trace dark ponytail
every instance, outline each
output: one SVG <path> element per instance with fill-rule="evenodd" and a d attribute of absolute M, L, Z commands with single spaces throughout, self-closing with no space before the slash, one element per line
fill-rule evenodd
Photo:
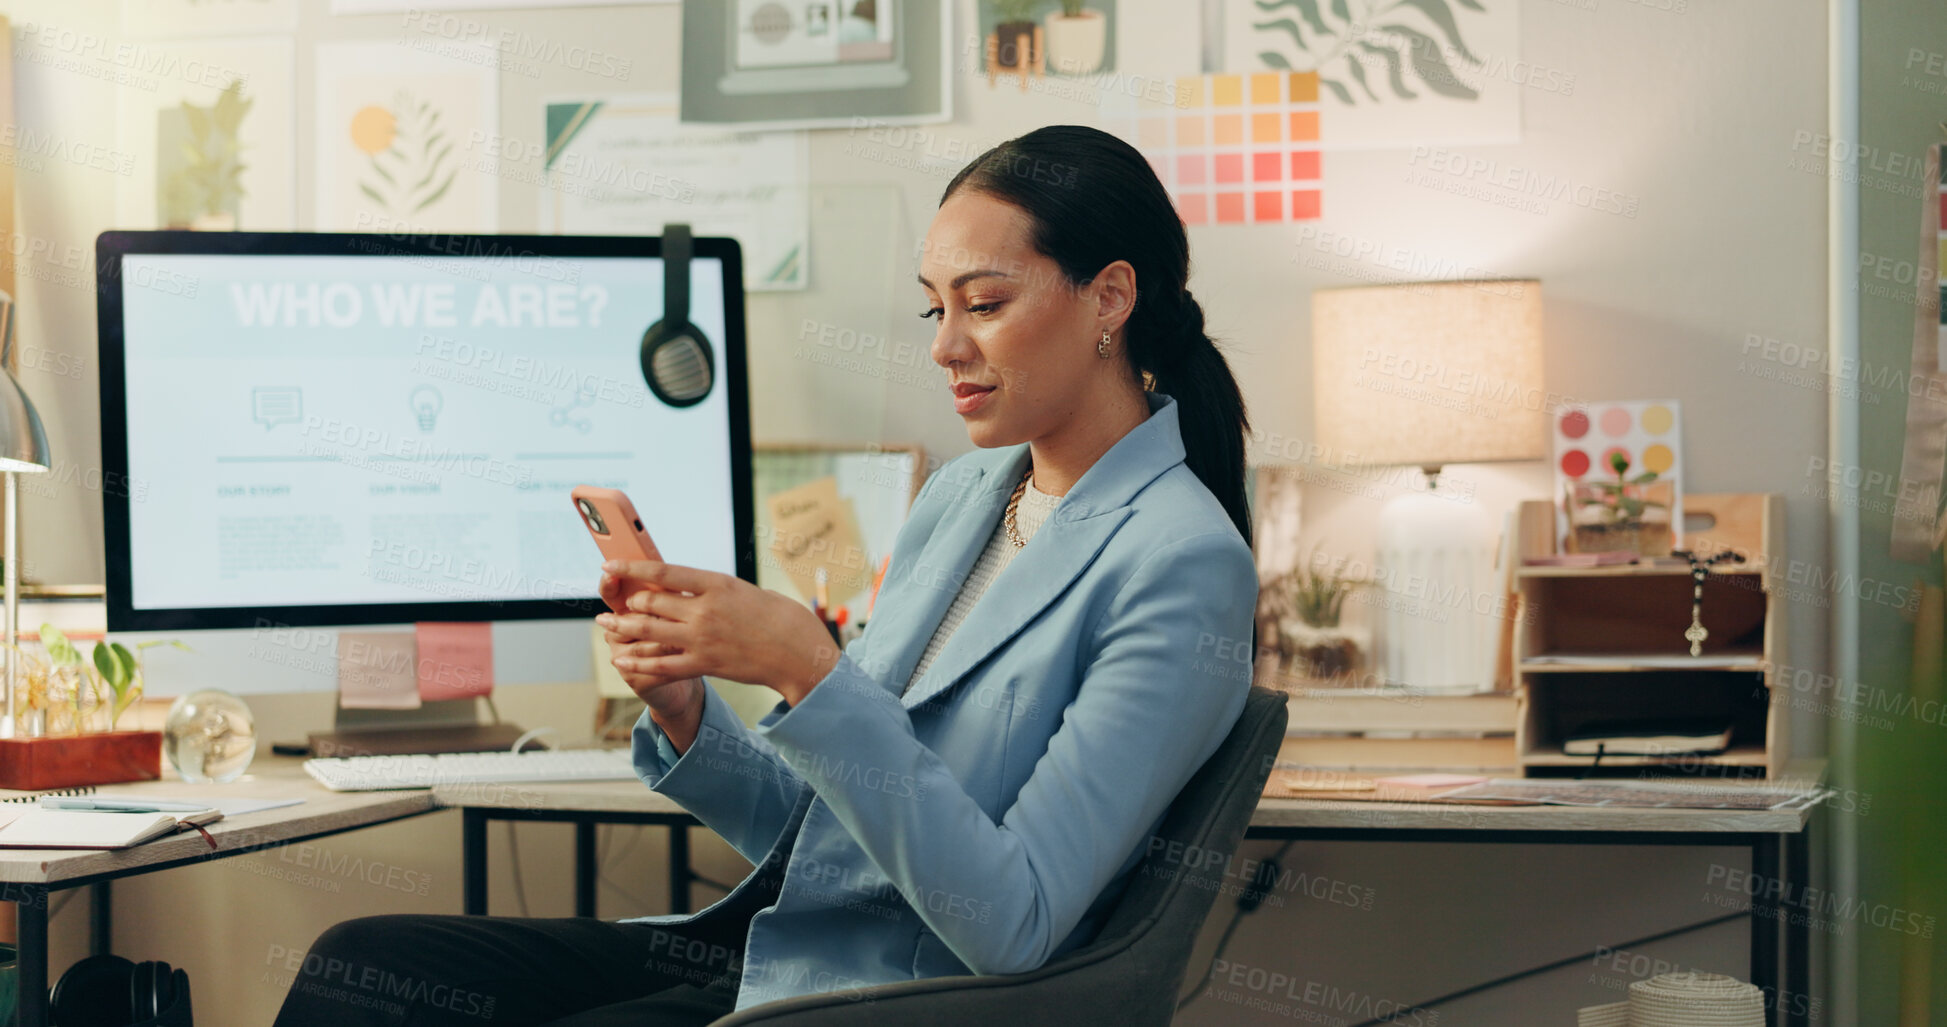
<path fill-rule="evenodd" d="M 1048 126 L 997 145 L 962 169 L 943 192 L 941 204 L 965 187 L 994 196 L 1023 210 L 1033 222 L 1035 250 L 1053 259 L 1074 286 L 1082 287 L 1100 270 L 1118 259 L 1127 261 L 1136 272 L 1136 302 L 1124 330 L 1130 365 L 1150 390 L 1176 398 L 1187 465 L 1219 501 L 1248 546 L 1254 539 L 1245 494 L 1245 438 L 1250 428 L 1241 392 L 1223 356 L 1206 333 L 1202 308 L 1188 290 L 1189 256 L 1184 225 L 1146 158 L 1120 138 L 1085 126 Z"/>

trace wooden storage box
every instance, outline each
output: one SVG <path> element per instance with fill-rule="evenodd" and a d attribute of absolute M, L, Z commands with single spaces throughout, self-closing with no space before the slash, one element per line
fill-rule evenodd
<path fill-rule="evenodd" d="M 1592 764 L 1592 757 L 1566 755 L 1562 744 L 1569 733 L 1592 722 L 1638 718 L 1704 718 L 1729 724 L 1734 729 L 1728 750 L 1715 755 L 1649 756 L 1605 755 L 1599 768 L 1662 768 L 1685 773 L 1737 773 L 1748 767 L 1775 777 L 1788 757 L 1786 697 L 1773 679 L 1784 652 L 1782 611 L 1770 575 L 1784 543 L 1783 496 L 1773 493 L 1685 495 L 1686 521 L 1701 514 L 1711 526 L 1686 529 L 1686 546 L 1707 555 L 1729 547 L 1745 556 L 1744 562 L 1713 565 L 1703 587 L 1703 623 L 1708 631 L 1699 656 L 1691 657 L 1684 633 L 1691 619 L 1692 582 L 1688 565 L 1619 565 L 1603 567 L 1519 566 L 1515 571 L 1521 614 L 1516 620 L 1513 647 L 1518 715 L 1515 743 L 1523 775 L 1574 774 Z M 1553 505 L 1529 501 L 1519 509 L 1522 556 L 1555 552 Z"/>
<path fill-rule="evenodd" d="M 70 736 L 26 738 L 0 738 L 0 788 L 19 790 L 42 790 L 156 779 L 160 778 L 162 733 L 158 731 L 118 731 Z"/>

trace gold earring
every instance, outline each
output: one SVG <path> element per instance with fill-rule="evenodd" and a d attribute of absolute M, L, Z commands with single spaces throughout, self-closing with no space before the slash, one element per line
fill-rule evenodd
<path fill-rule="evenodd" d="M 1108 358 L 1111 339 L 1110 333 L 1105 329 L 1097 346 L 1098 356 L 1102 358 Z"/>

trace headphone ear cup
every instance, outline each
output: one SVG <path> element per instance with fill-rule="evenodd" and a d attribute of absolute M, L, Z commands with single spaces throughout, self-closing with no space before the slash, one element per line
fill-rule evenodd
<path fill-rule="evenodd" d="M 129 980 L 129 991 L 131 1018 L 128 1022 L 132 1024 L 152 1020 L 155 1015 L 156 964 L 152 962 L 143 962 L 135 964 Z"/>
<path fill-rule="evenodd" d="M 121 955 L 99 954 L 85 957 L 68 968 L 50 989 L 49 1006 L 50 1022 L 56 1027 L 98 1027 L 126 1025 L 134 1021 L 131 992 L 135 964 Z"/>
<path fill-rule="evenodd" d="M 714 353 L 699 329 L 688 323 L 665 327 L 666 322 L 660 320 L 645 333 L 641 350 L 642 371 L 649 387 L 659 400 L 672 407 L 689 407 L 707 397 L 715 383 Z"/>
<path fill-rule="evenodd" d="M 174 969 L 165 961 L 156 961 L 152 991 L 154 1012 L 152 1018 L 159 1017 L 174 1005 L 176 994 L 176 975 L 180 972 Z"/>

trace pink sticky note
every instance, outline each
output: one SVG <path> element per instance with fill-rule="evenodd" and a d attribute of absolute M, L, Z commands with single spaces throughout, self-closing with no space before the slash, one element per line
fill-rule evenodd
<path fill-rule="evenodd" d="M 421 702 L 415 667 L 414 635 L 404 632 L 340 632 L 338 636 L 338 671 L 340 706 L 344 708 L 401 709 L 418 708 Z"/>
<path fill-rule="evenodd" d="M 493 686 L 491 624 L 483 622 L 423 622 L 417 624 L 418 672 L 418 695 L 427 702 L 489 695 Z"/>
<path fill-rule="evenodd" d="M 1376 779 L 1376 783 L 1408 787 L 1429 788 L 1455 787 L 1480 783 L 1489 779 L 1481 776 L 1445 773 L 1424 773 L 1422 774 L 1389 777 Z"/>

